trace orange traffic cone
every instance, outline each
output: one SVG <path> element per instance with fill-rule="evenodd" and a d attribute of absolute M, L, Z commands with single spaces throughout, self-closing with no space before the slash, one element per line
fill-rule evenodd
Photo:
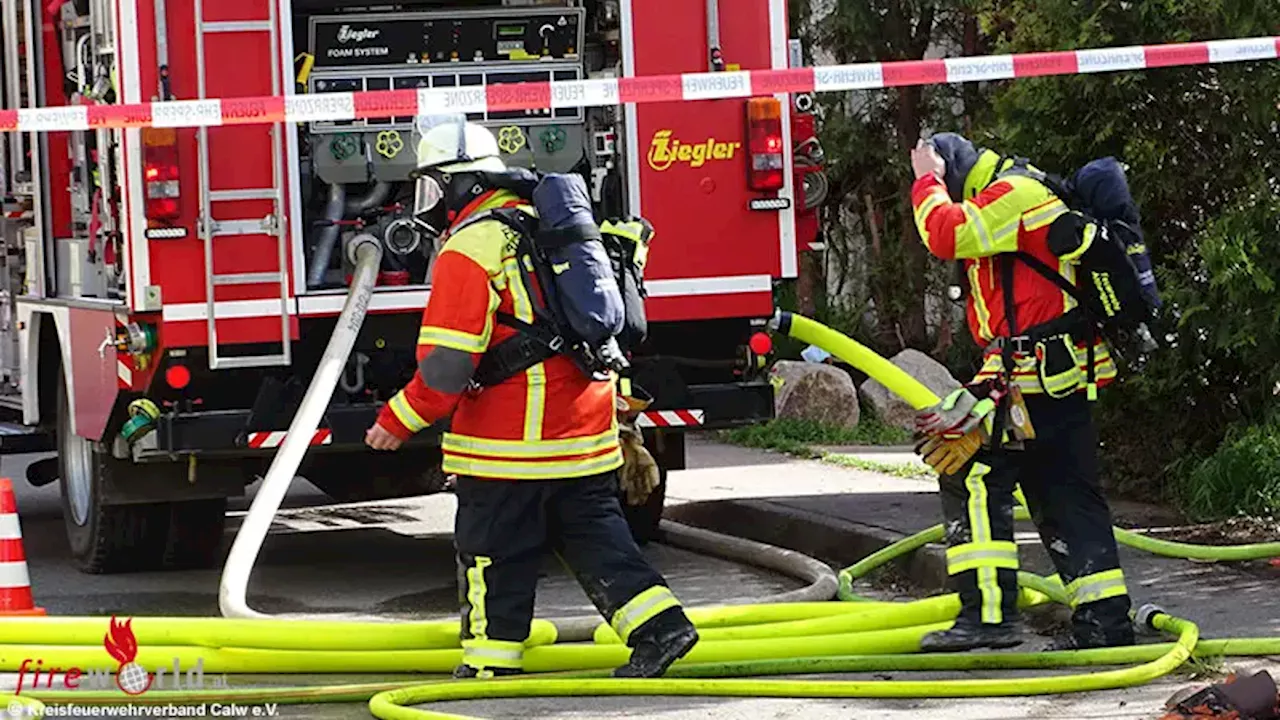
<path fill-rule="evenodd" d="M 34 603 L 17 509 L 16 499 L 11 479 L 0 477 L 0 616 L 44 616 L 47 612 L 42 608 L 35 607 Z"/>

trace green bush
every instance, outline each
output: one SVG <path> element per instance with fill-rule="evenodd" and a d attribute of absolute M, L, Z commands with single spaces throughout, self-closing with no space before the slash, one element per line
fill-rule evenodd
<path fill-rule="evenodd" d="M 1186 512 L 1200 520 L 1215 520 L 1235 515 L 1268 516 L 1280 509 L 1280 441 L 1280 419 L 1274 418 L 1267 423 L 1232 431 L 1217 452 L 1195 465 L 1190 472 L 1174 479 L 1177 499 Z"/>

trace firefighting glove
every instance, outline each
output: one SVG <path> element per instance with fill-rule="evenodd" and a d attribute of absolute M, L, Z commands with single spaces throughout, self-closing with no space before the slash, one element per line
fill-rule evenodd
<path fill-rule="evenodd" d="M 959 438 L 950 438 L 940 435 L 928 437 L 916 446 L 916 453 L 930 466 L 941 475 L 953 475 L 960 472 L 982 447 L 988 437 L 985 427 L 980 424 Z"/>
<path fill-rule="evenodd" d="M 916 431 L 929 436 L 939 436 L 949 439 L 959 439 L 991 417 L 1000 398 L 994 395 L 979 400 L 967 388 L 961 388 L 954 391 L 939 403 L 918 413 L 916 417 Z"/>
<path fill-rule="evenodd" d="M 658 466 L 654 458 L 644 445 L 642 433 L 632 424 L 620 424 L 620 438 L 624 464 L 620 471 L 620 485 L 625 494 L 628 505 L 639 506 L 647 502 L 650 495 L 660 484 L 660 475 Z"/>

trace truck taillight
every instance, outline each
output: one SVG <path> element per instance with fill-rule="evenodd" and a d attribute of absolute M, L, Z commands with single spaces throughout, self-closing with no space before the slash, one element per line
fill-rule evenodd
<path fill-rule="evenodd" d="M 150 128 L 142 130 L 144 175 L 146 202 L 146 218 L 155 221 L 176 221 L 180 215 L 180 193 L 178 150 L 175 130 L 171 128 Z"/>
<path fill-rule="evenodd" d="M 782 113 L 781 102 L 774 97 L 749 99 L 747 108 L 748 112 L 749 186 L 754 191 L 776 191 L 784 188 L 784 159 Z"/>

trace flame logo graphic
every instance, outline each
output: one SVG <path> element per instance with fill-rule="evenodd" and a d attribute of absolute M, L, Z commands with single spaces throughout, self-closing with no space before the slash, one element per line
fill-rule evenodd
<path fill-rule="evenodd" d="M 150 688 L 155 677 L 147 672 L 141 666 L 134 662 L 138 652 L 138 644 L 131 627 L 132 618 L 120 623 L 114 615 L 110 619 L 109 631 L 104 637 L 104 646 L 107 651 L 117 662 L 116 683 L 120 690 L 130 695 L 140 695 Z"/>

